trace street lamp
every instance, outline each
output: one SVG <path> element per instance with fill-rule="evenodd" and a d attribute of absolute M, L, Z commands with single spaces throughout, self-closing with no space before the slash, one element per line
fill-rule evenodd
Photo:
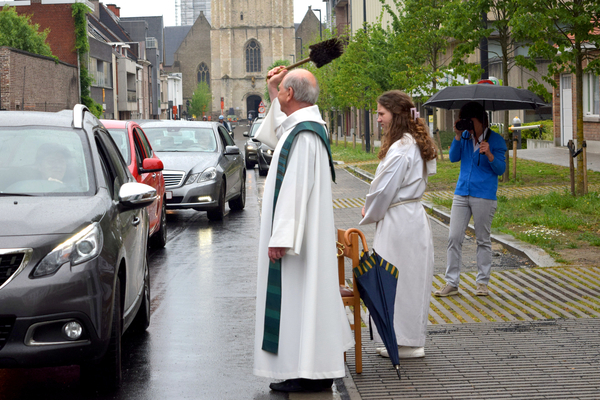
<path fill-rule="evenodd" d="M 313 11 L 318 11 L 319 13 L 319 20 L 320 36 L 321 41 L 322 39 L 322 29 L 321 14 L 321 10 L 319 9 L 313 9 Z"/>
<path fill-rule="evenodd" d="M 299 39 L 301 43 L 301 59 L 303 59 L 303 45 L 302 38 L 300 37 L 296 37 L 296 39 Z"/>

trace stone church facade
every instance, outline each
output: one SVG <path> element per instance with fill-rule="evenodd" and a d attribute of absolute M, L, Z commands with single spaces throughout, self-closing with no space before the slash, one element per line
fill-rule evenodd
<path fill-rule="evenodd" d="M 211 25 L 203 14 L 199 16 L 174 55 L 174 62 L 170 72 L 181 72 L 183 79 L 183 93 L 184 103 L 191 97 L 199 81 L 209 82 L 213 98 L 212 109 L 209 113 L 213 119 L 223 112 L 226 116 L 231 108 L 239 119 L 246 119 L 250 111 L 255 115 L 260 101 L 264 100 L 266 84 L 266 75 L 271 64 L 280 59 L 290 60 L 295 51 L 295 31 L 293 17 L 293 0 L 263 0 L 255 2 L 244 0 L 213 0 L 211 4 Z"/>

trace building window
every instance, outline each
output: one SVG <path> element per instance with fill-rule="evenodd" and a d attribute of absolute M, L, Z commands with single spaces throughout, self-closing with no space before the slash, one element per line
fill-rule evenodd
<path fill-rule="evenodd" d="M 253 39 L 246 46 L 245 52 L 246 58 L 246 72 L 261 72 L 261 54 L 260 47 L 257 41 Z"/>
<path fill-rule="evenodd" d="M 584 88 L 583 93 L 584 111 L 584 116 L 600 116 L 600 81 L 598 76 L 589 73 L 584 75 Z"/>
<path fill-rule="evenodd" d="M 198 83 L 204 82 L 207 83 L 210 87 L 210 75 L 208 67 L 205 63 L 201 63 L 198 68 L 197 73 L 197 79 Z"/>
<path fill-rule="evenodd" d="M 94 81 L 91 85 L 97 87 L 112 88 L 112 81 L 111 64 L 105 61 L 90 57 L 89 60 L 89 74 L 93 77 Z"/>

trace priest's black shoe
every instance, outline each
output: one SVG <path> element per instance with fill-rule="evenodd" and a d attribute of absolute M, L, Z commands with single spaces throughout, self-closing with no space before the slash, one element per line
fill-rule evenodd
<path fill-rule="evenodd" d="M 301 378 L 299 379 L 292 379 L 286 380 L 282 382 L 276 383 L 271 383 L 270 388 L 275 391 L 288 392 L 318 392 L 327 390 L 331 388 L 333 383 L 333 379 L 325 379 L 317 380 L 305 379 Z"/>
<path fill-rule="evenodd" d="M 276 383 L 271 383 L 269 386 L 271 390 L 285 392 L 303 392 L 304 390 L 300 382 L 300 379 L 289 379 L 282 382 Z"/>

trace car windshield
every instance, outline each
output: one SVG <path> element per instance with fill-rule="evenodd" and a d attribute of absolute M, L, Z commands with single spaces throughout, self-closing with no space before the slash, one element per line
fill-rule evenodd
<path fill-rule="evenodd" d="M 0 166 L 0 195 L 33 195 L 37 196 L 80 195 L 89 195 L 95 192 L 89 147 L 85 134 L 69 128 L 37 127 L 8 127 L 0 128 L 0 158 L 2 162 Z"/>
<path fill-rule="evenodd" d="M 252 125 L 250 134 L 249 135 L 251 138 L 255 136 L 256 132 L 257 131 L 259 127 L 262 122 L 263 121 L 255 121 Z"/>
<path fill-rule="evenodd" d="M 131 158 L 130 143 L 127 131 L 126 129 L 121 129 L 113 128 L 108 130 L 112 138 L 116 144 L 120 151 L 126 164 L 129 165 L 131 162 Z"/>
<path fill-rule="evenodd" d="M 161 152 L 215 152 L 217 149 L 217 142 L 212 128 L 186 127 L 143 127 L 144 131 L 151 144 L 152 148 L 156 151 Z"/>

